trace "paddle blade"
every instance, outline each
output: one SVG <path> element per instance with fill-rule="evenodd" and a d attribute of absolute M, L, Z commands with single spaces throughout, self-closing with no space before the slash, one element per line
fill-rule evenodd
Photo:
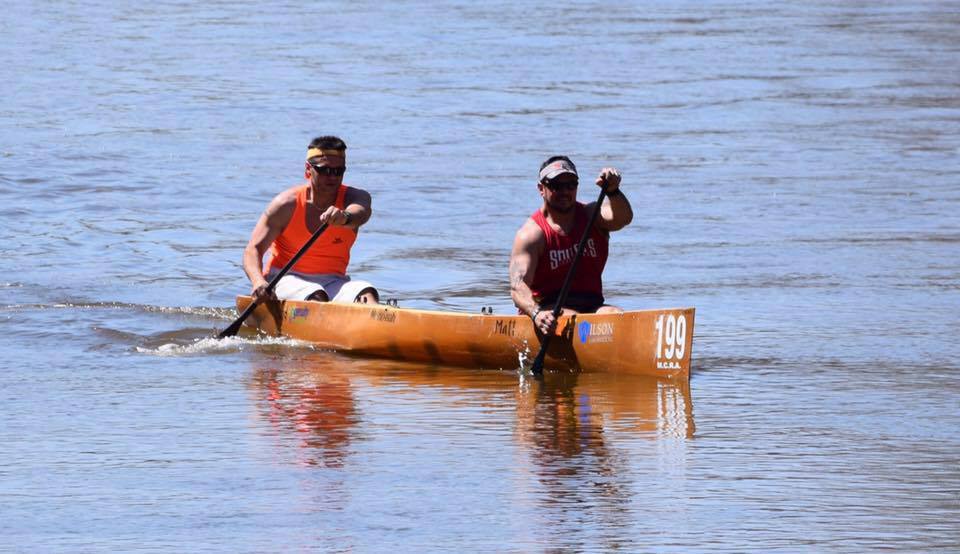
<path fill-rule="evenodd" d="M 253 301 L 244 311 L 229 327 L 218 334 L 217 338 L 221 339 L 224 338 L 234 336 L 238 333 L 243 323 L 246 319 L 254 310 L 259 302 Z"/>
<path fill-rule="evenodd" d="M 531 372 L 535 375 L 541 375 L 543 372 L 543 367 L 548 344 L 552 335 L 547 335 L 542 339 L 541 347 L 531 366 Z"/>
<path fill-rule="evenodd" d="M 540 375 L 543 373 L 543 369 L 545 349 L 541 349 L 534 361 L 531 367 L 531 372 L 535 375 Z"/>
<path fill-rule="evenodd" d="M 220 339 L 235 336 L 239 331 L 243 324 L 243 320 L 238 318 L 237 320 L 233 322 L 230 326 L 225 329 L 218 334 L 216 338 Z"/>

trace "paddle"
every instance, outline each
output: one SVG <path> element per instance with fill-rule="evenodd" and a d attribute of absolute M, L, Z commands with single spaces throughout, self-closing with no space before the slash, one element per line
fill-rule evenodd
<path fill-rule="evenodd" d="M 327 228 L 329 224 L 323 224 L 317 229 L 309 239 L 284 267 L 269 281 L 266 291 L 268 293 L 272 291 L 278 282 L 295 264 L 306 252 L 319 237 Z M 251 314 L 260 302 L 254 301 L 243 312 L 228 328 L 218 334 L 217 338 L 221 338 L 230 337 L 236 335 L 247 317 Z"/>
<path fill-rule="evenodd" d="M 577 245 L 573 261 L 566 276 L 552 311 L 554 318 L 558 318 L 562 312 L 565 301 L 568 295 L 572 280 L 586 243 L 607 192 L 605 183 L 599 195 L 584 232 Z M 553 333 L 548 333 L 543 338 L 540 349 L 532 365 L 531 370 L 534 375 L 542 374 L 545 355 Z"/>

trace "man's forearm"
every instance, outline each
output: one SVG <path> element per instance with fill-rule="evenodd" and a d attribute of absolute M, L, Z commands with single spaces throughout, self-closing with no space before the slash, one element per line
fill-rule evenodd
<path fill-rule="evenodd" d="M 610 217 L 616 228 L 617 229 L 624 227 L 632 221 L 633 217 L 632 206 L 624 193 L 618 188 L 612 193 L 608 193 L 606 197 L 606 202 L 610 211 Z"/>
<path fill-rule="evenodd" d="M 243 268 L 252 285 L 257 286 L 265 282 L 262 273 L 262 259 L 256 251 L 251 252 L 249 248 L 244 250 L 243 261 Z"/>

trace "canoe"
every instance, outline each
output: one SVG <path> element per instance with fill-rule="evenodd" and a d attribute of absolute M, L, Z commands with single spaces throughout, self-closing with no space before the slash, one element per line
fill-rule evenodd
<path fill-rule="evenodd" d="M 270 335 L 280 335 L 313 343 L 321 347 L 360 355 L 430 363 L 493 369 L 517 369 L 537 355 L 540 343 L 530 319 L 521 315 L 477 314 L 433 311 L 378 305 L 323 303 L 308 301 L 270 301 L 258 306 L 244 323 Z M 556 336 L 551 340 L 545 361 L 545 369 L 636 374 L 689 380 L 694 318 L 693 307 L 634 311 L 611 314 L 579 314 L 560 318 Z M 238 296 L 236 304 L 239 311 L 245 310 L 252 300 L 249 296 Z"/>

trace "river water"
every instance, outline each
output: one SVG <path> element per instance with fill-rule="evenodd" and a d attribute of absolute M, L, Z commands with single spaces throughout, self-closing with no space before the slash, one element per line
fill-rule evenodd
<path fill-rule="evenodd" d="M 541 551 L 774 552 L 952 551 L 960 549 L 960 123 L 960 3 L 955 1 L 801 2 L 461 2 L 113 2 L 12 0 L 0 21 L 0 235 L 7 270 L 0 283 L 0 551 Z M 473 312 L 511 312 L 506 270 L 513 233 L 537 205 L 536 170 L 547 155 L 567 152 L 588 177 L 608 165 L 619 167 L 637 218 L 613 237 L 605 284 L 609 300 L 626 308 L 697 307 L 691 383 L 549 373 L 541 383 L 512 371 L 450 368 L 351 358 L 279 338 L 208 339 L 234 319 L 233 297 L 248 290 L 238 260 L 253 224 L 270 197 L 302 178 L 302 153 L 311 136 L 340 134 L 350 145 L 347 181 L 372 192 L 375 212 L 356 245 L 350 271 L 407 307 Z M 593 186 L 581 186 L 581 200 L 595 197 Z"/>

